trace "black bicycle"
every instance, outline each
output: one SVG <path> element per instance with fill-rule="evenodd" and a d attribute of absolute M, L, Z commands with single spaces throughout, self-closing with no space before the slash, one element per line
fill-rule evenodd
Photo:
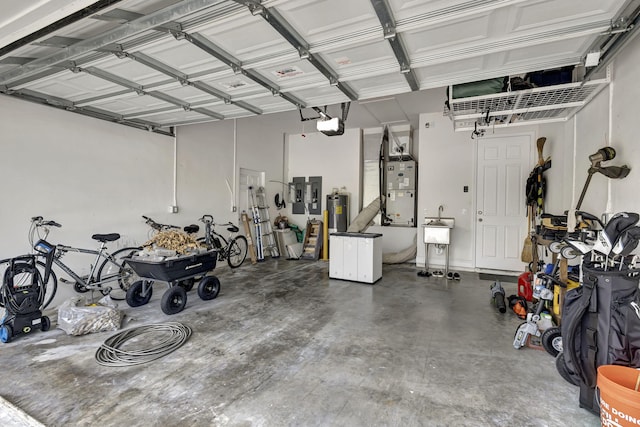
<path fill-rule="evenodd" d="M 204 223 L 205 227 L 205 236 L 198 239 L 199 242 L 204 243 L 207 248 L 212 249 L 217 249 L 218 253 L 218 260 L 222 261 L 226 260 L 228 264 L 231 268 L 236 268 L 243 264 L 247 254 L 248 246 L 247 239 L 243 236 L 238 234 L 239 228 L 230 222 L 225 224 L 215 224 L 212 215 L 204 215 L 198 220 Z M 227 230 L 230 235 L 226 238 L 215 231 L 215 226 L 227 226 Z"/>

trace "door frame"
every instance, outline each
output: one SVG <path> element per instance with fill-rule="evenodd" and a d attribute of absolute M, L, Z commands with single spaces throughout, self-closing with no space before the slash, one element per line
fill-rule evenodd
<path fill-rule="evenodd" d="M 255 176 L 259 177 L 260 185 L 264 187 L 266 184 L 266 172 L 261 170 L 257 170 L 248 168 L 240 167 L 238 170 L 238 187 L 236 204 L 237 208 L 237 214 L 239 219 L 243 211 L 242 210 L 241 200 L 243 193 L 242 185 L 242 180 L 243 172 L 247 171 L 252 173 L 244 173 L 244 175 L 250 176 Z M 251 207 L 247 199 L 248 206 L 247 207 L 247 212 L 250 213 L 249 209 Z"/>
<path fill-rule="evenodd" d="M 486 269 L 477 267 L 477 256 L 476 252 L 477 242 L 477 226 L 478 221 L 476 220 L 478 201 L 477 196 L 478 150 L 478 144 L 474 142 L 473 149 L 473 158 L 474 158 L 472 171 L 475 185 L 472 197 L 473 217 L 471 230 L 473 237 L 473 247 L 472 256 L 474 271 L 478 272 L 489 271 L 495 272 L 500 270 Z M 535 144 L 532 142 L 536 141 L 538 132 L 536 131 L 525 131 L 521 132 L 504 134 L 490 134 L 485 137 L 499 136 L 502 137 L 511 136 L 515 137 L 520 136 L 529 136 L 531 142 L 530 147 L 530 159 L 534 159 L 537 160 L 537 150 Z M 533 163 L 529 166 L 533 169 Z M 521 185 L 525 185 L 524 181 Z"/>

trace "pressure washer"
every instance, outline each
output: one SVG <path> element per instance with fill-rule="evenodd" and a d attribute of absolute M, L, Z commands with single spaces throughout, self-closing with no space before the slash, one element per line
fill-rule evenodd
<path fill-rule="evenodd" d="M 4 273 L 2 285 L 0 289 L 0 306 L 5 309 L 5 314 L 0 323 L 0 342 L 7 343 L 17 336 L 28 334 L 36 330 L 47 331 L 51 325 L 50 319 L 42 314 L 41 310 L 46 294 L 46 285 L 51 265 L 52 256 L 56 249 L 52 247 L 52 251 L 48 254 L 43 275 L 39 270 L 35 255 L 23 255 L 9 260 L 9 265 Z"/>

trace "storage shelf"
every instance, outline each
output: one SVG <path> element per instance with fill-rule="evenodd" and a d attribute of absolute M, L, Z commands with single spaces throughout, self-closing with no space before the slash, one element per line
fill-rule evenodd
<path fill-rule="evenodd" d="M 608 78 L 579 83 L 569 83 L 557 85 L 464 98 L 449 99 L 449 104 L 445 106 L 444 115 L 450 117 L 453 123 L 455 131 L 471 131 L 477 129 L 498 128 L 514 126 L 564 121 L 569 119 L 610 83 Z M 450 85 L 448 93 L 453 93 L 453 89 Z"/>

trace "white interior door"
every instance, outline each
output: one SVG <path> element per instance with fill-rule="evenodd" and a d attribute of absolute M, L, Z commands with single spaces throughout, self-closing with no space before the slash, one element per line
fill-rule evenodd
<path fill-rule="evenodd" d="M 240 168 L 239 187 L 239 196 L 238 205 L 239 209 L 238 216 L 245 210 L 251 218 L 250 206 L 251 207 L 249 187 L 257 188 L 265 185 L 265 171 L 258 171 L 244 168 Z"/>
<path fill-rule="evenodd" d="M 478 139 L 476 201 L 476 268 L 513 271 L 522 271 L 524 264 L 520 261 L 523 240 L 527 232 L 526 223 L 526 209 L 525 184 L 531 167 L 530 160 L 532 139 L 532 135 L 508 135 L 510 136 L 487 137 Z"/>

